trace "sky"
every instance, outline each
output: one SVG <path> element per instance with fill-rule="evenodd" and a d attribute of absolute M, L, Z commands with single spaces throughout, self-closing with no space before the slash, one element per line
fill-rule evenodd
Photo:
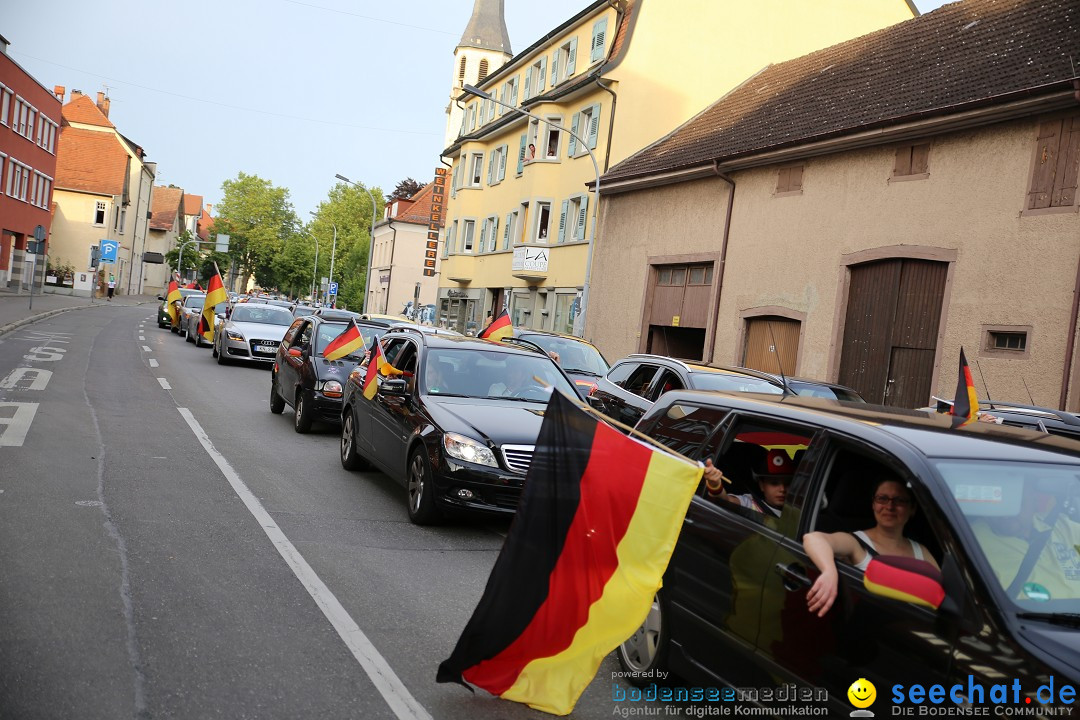
<path fill-rule="evenodd" d="M 429 182 L 439 161 L 453 71 L 453 52 L 471 16 L 473 0 L 411 0 L 393 3 L 340 0 L 190 0 L 178 4 L 151 0 L 46 0 L 39 2 L 4 2 L 0 15 L 0 32 L 11 44 L 8 55 L 47 88 L 62 85 L 90 96 L 104 90 L 111 99 L 110 118 L 122 134 L 143 147 L 158 169 L 157 185 L 176 185 L 214 205 L 220 200 L 222 183 L 244 171 L 289 189 L 294 208 L 302 221 L 325 199 L 338 173 L 388 193 L 405 177 Z M 506 23 L 514 54 L 519 52 L 590 4 L 589 0 L 505 0 Z M 914 0 L 924 14 L 946 0 Z"/>

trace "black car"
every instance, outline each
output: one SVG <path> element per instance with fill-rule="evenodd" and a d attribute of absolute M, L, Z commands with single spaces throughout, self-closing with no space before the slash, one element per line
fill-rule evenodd
<path fill-rule="evenodd" d="M 473 338 L 401 328 L 388 331 L 382 339 L 387 361 L 404 374 L 399 377 L 377 377 L 378 391 L 370 401 L 362 392 L 367 367 L 358 367 L 348 378 L 342 410 L 340 458 L 345 469 L 361 469 L 369 462 L 406 487 L 408 515 L 412 522 L 423 525 L 437 521 L 446 509 L 507 514 L 515 512 L 549 395 L 553 388 L 574 397 L 573 383 L 546 354 Z"/>
<path fill-rule="evenodd" d="M 522 328 L 514 328 L 513 336 L 504 340 L 506 342 L 531 347 L 547 353 L 553 353 L 563 370 L 574 382 L 581 397 L 586 397 L 609 370 L 611 366 L 596 347 L 582 338 L 552 332 Z"/>
<path fill-rule="evenodd" d="M 668 669 L 691 686 L 751 688 L 790 686 L 828 691 L 820 701 L 830 717 L 848 716 L 847 689 L 859 678 L 877 686 L 876 717 L 905 714 L 887 706 L 926 703 L 930 687 L 943 686 L 944 705 L 992 703 L 991 687 L 1008 685 L 1010 710 L 1048 698 L 1035 698 L 1039 686 L 1070 687 L 1080 675 L 1080 455 L 1080 443 L 1045 434 L 979 422 L 953 431 L 947 418 L 921 412 L 798 397 L 680 391 L 667 394 L 644 416 L 636 429 L 695 460 L 711 459 L 732 481 L 732 492 L 750 492 L 754 472 L 772 452 L 786 453 L 793 474 L 779 517 L 713 498 L 703 486 L 693 498 L 659 592 L 644 624 L 616 653 L 630 680 L 646 685 Z M 892 478 L 909 488 L 917 510 L 904 528 L 906 535 L 922 544 L 940 566 L 939 580 L 926 581 L 945 596 L 938 609 L 888 597 L 864 582 L 863 571 L 839 561 L 836 602 L 822 618 L 808 610 L 807 592 L 819 574 L 801 544 L 805 532 L 849 532 L 874 526 L 875 479 Z M 908 560 L 933 577 L 929 562 Z M 1014 700 L 1014 679 L 1022 690 Z"/>
<path fill-rule="evenodd" d="M 1015 403 L 986 401 L 979 404 L 979 415 L 987 414 L 999 420 L 1002 425 L 1024 428 L 1080 440 L 1080 415 L 1050 408 Z M 950 413 L 952 406 L 952 401 L 934 397 L 936 404 L 933 408 L 924 408 L 927 412 Z"/>
<path fill-rule="evenodd" d="M 316 420 L 337 424 L 340 420 L 344 384 L 350 373 L 362 359 L 365 349 L 370 349 L 385 330 L 382 326 L 356 322 L 366 342 L 365 347 L 348 356 L 335 360 L 327 360 L 322 354 L 327 345 L 344 332 L 350 325 L 347 321 L 308 316 L 294 320 L 277 349 L 271 377 L 270 411 L 275 414 L 281 414 L 287 404 L 294 409 L 294 427 L 297 433 L 307 433 Z"/>

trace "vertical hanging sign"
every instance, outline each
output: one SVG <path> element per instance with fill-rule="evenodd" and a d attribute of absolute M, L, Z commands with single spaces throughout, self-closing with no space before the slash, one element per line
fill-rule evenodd
<path fill-rule="evenodd" d="M 443 224 L 446 175 L 447 171 L 445 167 L 437 167 L 435 171 L 435 176 L 432 189 L 432 198 L 425 254 L 423 273 L 425 277 L 433 277 L 435 273 L 435 267 L 438 247 L 439 233 Z"/>

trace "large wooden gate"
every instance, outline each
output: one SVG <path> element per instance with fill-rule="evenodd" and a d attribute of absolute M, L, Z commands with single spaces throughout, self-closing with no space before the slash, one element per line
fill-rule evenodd
<path fill-rule="evenodd" d="M 838 381 L 857 390 L 868 402 L 912 408 L 928 404 L 933 380 L 934 362 L 948 263 L 909 259 L 890 259 L 863 264 L 850 268 L 850 280 Z"/>
<path fill-rule="evenodd" d="M 755 317 L 747 320 L 745 349 L 742 362 L 743 366 L 772 373 L 790 376 L 796 374 L 797 357 L 801 322 L 781 317 Z"/>

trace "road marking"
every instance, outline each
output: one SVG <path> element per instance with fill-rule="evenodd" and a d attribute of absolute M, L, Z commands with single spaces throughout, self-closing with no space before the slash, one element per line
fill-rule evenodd
<path fill-rule="evenodd" d="M 33 390 L 44 390 L 52 376 L 52 372 L 44 369 L 22 367 L 13 369 L 0 383 L 0 389 L 16 389 L 19 382 L 29 377 L 30 384 L 20 389 Z"/>
<path fill-rule="evenodd" d="M 214 447 L 207 434 L 187 408 L 177 408 L 202 445 L 283 558 L 330 622 L 396 716 L 402 720 L 431 720 L 432 716 L 426 710 L 411 694 L 381 655 L 332 593 L 306 561 L 224 457 Z"/>
<path fill-rule="evenodd" d="M 9 407 L 14 407 L 14 415 L 10 417 L 0 417 L 0 427 L 7 426 L 0 434 L 0 447 L 21 447 L 34 418 L 39 404 L 35 403 L 0 402 L 0 410 Z"/>
<path fill-rule="evenodd" d="M 57 348 L 46 346 L 32 347 L 28 353 L 22 357 L 28 361 L 57 361 L 62 360 L 67 349 L 61 348 Z"/>
<path fill-rule="evenodd" d="M 159 364 L 157 360 L 150 358 L 148 362 L 151 368 L 155 368 L 159 366 Z"/>
<path fill-rule="evenodd" d="M 167 390 L 171 390 L 171 387 L 166 378 L 157 378 L 157 380 L 163 389 Z"/>
<path fill-rule="evenodd" d="M 149 346 L 143 345 L 141 349 L 145 352 L 152 352 L 152 350 Z"/>
<path fill-rule="evenodd" d="M 139 337 L 138 335 L 138 339 L 142 341 L 146 341 L 144 340 L 146 339 L 144 335 L 140 335 Z"/>

